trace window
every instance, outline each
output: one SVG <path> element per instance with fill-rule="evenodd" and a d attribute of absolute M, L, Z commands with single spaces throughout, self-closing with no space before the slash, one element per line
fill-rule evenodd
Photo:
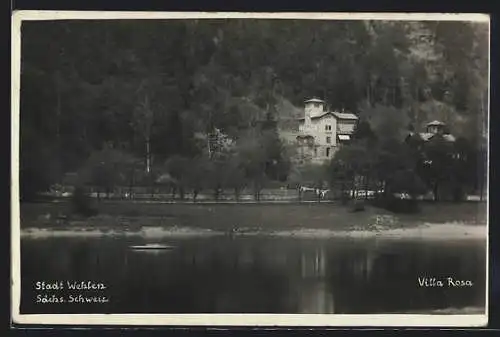
<path fill-rule="evenodd" d="M 331 125 L 325 125 L 325 131 L 331 131 L 332 129 Z"/>
<path fill-rule="evenodd" d="M 326 137 L 326 143 L 330 144 L 331 142 L 331 137 Z"/>
<path fill-rule="evenodd" d="M 326 157 L 330 157 L 330 148 L 326 148 Z"/>

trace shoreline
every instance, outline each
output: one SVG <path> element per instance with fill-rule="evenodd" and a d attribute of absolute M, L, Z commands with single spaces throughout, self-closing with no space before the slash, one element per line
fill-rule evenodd
<path fill-rule="evenodd" d="M 19 237 L 27 239 L 39 239 L 63 237 L 75 238 L 124 237 L 138 237 L 155 239 L 166 238 L 185 238 L 234 237 L 265 237 L 311 239 L 347 238 L 360 239 L 378 238 L 383 239 L 414 239 L 437 240 L 487 240 L 488 234 L 486 225 L 470 225 L 462 223 L 452 223 L 438 224 L 426 223 L 418 226 L 405 228 L 387 228 L 377 227 L 366 229 L 354 229 L 344 230 L 309 228 L 264 230 L 255 228 L 242 228 L 235 231 L 224 231 L 200 228 L 169 226 L 171 227 L 150 226 L 139 228 L 135 230 L 79 227 L 67 229 L 40 228 L 36 227 L 21 229 Z"/>

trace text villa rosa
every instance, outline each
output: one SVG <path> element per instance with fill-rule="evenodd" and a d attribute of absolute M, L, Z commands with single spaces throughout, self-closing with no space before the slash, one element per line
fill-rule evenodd
<path fill-rule="evenodd" d="M 418 283 L 420 287 L 472 287 L 474 283 L 470 280 L 460 280 L 449 277 L 441 279 L 439 279 L 432 277 L 418 277 Z"/>

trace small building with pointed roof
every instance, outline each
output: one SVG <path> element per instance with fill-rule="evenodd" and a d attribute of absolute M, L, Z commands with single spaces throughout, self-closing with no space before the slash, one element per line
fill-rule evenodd
<path fill-rule="evenodd" d="M 456 138 L 447 130 L 447 125 L 443 122 L 435 120 L 426 124 L 426 132 L 421 132 L 417 134 L 422 140 L 426 142 L 430 140 L 437 135 L 441 135 L 445 141 L 451 142 L 455 142 Z M 414 132 L 409 132 L 408 138 L 416 136 L 416 133 Z"/>

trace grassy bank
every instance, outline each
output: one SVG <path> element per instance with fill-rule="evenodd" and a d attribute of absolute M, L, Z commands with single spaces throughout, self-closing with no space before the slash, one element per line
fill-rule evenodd
<path fill-rule="evenodd" d="M 223 231 L 239 228 L 272 230 L 305 228 L 338 230 L 369 229 L 373 227 L 398 228 L 414 227 L 424 223 L 446 223 L 457 222 L 475 225 L 486 223 L 486 203 L 422 203 L 422 213 L 407 215 L 396 215 L 378 208 L 368 207 L 362 212 L 351 213 L 348 208 L 334 204 L 183 204 L 147 204 L 127 202 L 102 202 L 98 205 L 99 215 L 85 219 L 71 216 L 69 203 L 53 203 L 21 204 L 21 228 L 44 228 L 63 229 L 75 227 L 119 229 L 128 229 L 132 230 L 150 226 L 157 227 L 188 227 L 209 229 Z"/>

